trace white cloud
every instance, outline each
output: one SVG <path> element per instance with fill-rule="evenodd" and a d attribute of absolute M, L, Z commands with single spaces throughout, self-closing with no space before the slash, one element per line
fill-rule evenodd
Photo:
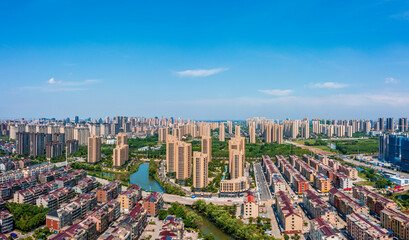
<path fill-rule="evenodd" d="M 259 92 L 267 94 L 274 96 L 286 96 L 292 93 L 293 91 L 294 90 L 286 89 L 288 90 L 274 89 L 271 89 L 267 90 L 258 90 Z"/>
<path fill-rule="evenodd" d="M 228 70 L 228 68 L 216 68 L 212 69 L 199 69 L 180 71 L 176 72 L 177 75 L 181 77 L 205 77 L 209 76 Z"/>
<path fill-rule="evenodd" d="M 26 86 L 20 87 L 20 90 L 29 90 L 47 92 L 54 92 L 75 91 L 80 91 L 89 90 L 86 88 L 80 86 L 90 85 L 95 83 L 99 81 L 98 80 L 92 79 L 81 81 L 76 82 L 72 82 L 56 81 L 55 78 L 51 78 L 48 80 L 46 85 L 36 86 Z"/>
<path fill-rule="evenodd" d="M 397 14 L 391 15 L 390 17 L 395 19 L 402 20 L 408 20 L 409 22 L 409 11 L 405 12 Z"/>
<path fill-rule="evenodd" d="M 344 84 L 343 84 L 335 82 L 319 82 L 321 83 L 316 83 L 311 85 L 312 88 L 332 88 L 336 89 L 348 87 L 350 85 Z"/>
<path fill-rule="evenodd" d="M 385 83 L 388 84 L 392 83 L 393 84 L 399 83 L 399 80 L 396 79 L 392 77 L 389 77 L 385 78 Z"/>

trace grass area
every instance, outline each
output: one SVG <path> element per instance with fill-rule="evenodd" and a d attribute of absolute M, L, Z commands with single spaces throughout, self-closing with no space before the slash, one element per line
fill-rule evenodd
<path fill-rule="evenodd" d="M 355 185 L 362 186 L 369 186 L 374 187 L 375 183 L 371 181 L 363 181 L 355 183 Z"/>
<path fill-rule="evenodd" d="M 324 150 L 334 152 L 338 152 L 342 154 L 357 154 L 359 153 L 374 154 L 378 152 L 378 138 L 369 138 L 367 139 L 334 139 L 323 141 L 325 140 L 298 140 L 294 142 L 308 146 L 312 146 Z M 326 146 L 331 143 L 336 144 L 336 150 L 332 149 Z"/>
<path fill-rule="evenodd" d="M 395 201 L 400 206 L 404 209 L 402 210 L 408 210 L 409 208 L 409 193 L 407 190 L 406 192 L 394 194 L 388 194 L 387 197 Z"/>

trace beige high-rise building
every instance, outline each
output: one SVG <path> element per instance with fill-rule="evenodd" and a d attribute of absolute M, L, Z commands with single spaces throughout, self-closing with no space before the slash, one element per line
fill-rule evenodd
<path fill-rule="evenodd" d="M 224 123 L 220 123 L 219 130 L 219 141 L 223 141 L 224 143 L 225 139 L 225 127 Z"/>
<path fill-rule="evenodd" d="M 277 143 L 279 144 L 283 144 L 284 143 L 283 140 L 283 125 L 275 125 L 277 126 L 276 131 L 275 131 L 277 135 L 276 142 Z"/>
<path fill-rule="evenodd" d="M 212 138 L 207 136 L 203 136 L 201 145 L 202 153 L 207 154 L 209 163 L 211 160 L 212 162 Z"/>
<path fill-rule="evenodd" d="M 231 179 L 239 178 L 244 176 L 245 162 L 245 138 L 243 137 L 234 137 L 236 138 L 232 138 L 229 142 L 229 170 Z"/>
<path fill-rule="evenodd" d="M 182 138 L 182 135 L 180 127 L 174 127 L 172 130 L 172 135 L 178 139 L 179 140 L 183 139 Z"/>
<path fill-rule="evenodd" d="M 129 160 L 129 145 L 126 143 L 128 142 L 128 138 L 126 134 L 124 133 L 119 133 L 117 136 L 117 146 L 114 148 L 113 153 L 113 166 L 116 167 L 122 166 L 124 164 Z"/>
<path fill-rule="evenodd" d="M 282 144 L 283 142 L 283 125 L 269 123 L 264 126 L 264 138 L 266 143 L 277 142 L 275 143 Z"/>
<path fill-rule="evenodd" d="M 227 125 L 229 134 L 232 135 L 233 133 L 233 123 L 231 121 L 227 121 Z"/>
<path fill-rule="evenodd" d="M 165 127 L 167 128 L 159 128 L 158 133 L 158 139 L 159 143 L 167 142 L 166 141 L 166 139 L 169 133 L 169 128 Z"/>
<path fill-rule="evenodd" d="M 307 121 L 303 121 L 301 125 L 301 137 L 305 139 L 308 139 L 310 135 L 309 132 L 309 122 Z"/>
<path fill-rule="evenodd" d="M 184 180 L 190 177 L 192 169 L 191 170 L 192 160 L 192 147 L 190 143 L 187 143 L 179 140 L 176 149 L 176 158 L 175 156 L 176 162 L 176 179 L 179 180 Z"/>
<path fill-rule="evenodd" d="M 191 176 L 191 172 L 192 148 L 191 144 L 179 140 L 173 136 L 168 136 L 167 141 L 166 155 L 167 167 L 167 172 L 176 172 L 176 179 L 181 180 L 185 180 Z"/>
<path fill-rule="evenodd" d="M 93 135 L 92 136 L 88 138 L 88 157 L 87 162 L 90 163 L 95 163 L 101 161 L 101 137 Z"/>
<path fill-rule="evenodd" d="M 79 141 L 79 145 L 83 146 L 87 145 L 87 141 L 90 135 L 90 132 L 88 128 L 84 127 L 78 127 L 74 128 L 74 139 Z"/>
<path fill-rule="evenodd" d="M 255 122 L 250 122 L 249 125 L 249 131 L 250 143 L 256 143 L 256 126 Z"/>
<path fill-rule="evenodd" d="M 230 175 L 231 179 L 234 179 L 239 178 L 244 176 L 245 164 L 245 155 L 243 151 L 236 150 L 232 150 L 231 154 L 230 167 L 231 165 L 230 171 Z"/>
<path fill-rule="evenodd" d="M 236 125 L 235 128 L 235 137 L 240 137 L 241 133 L 240 134 L 241 130 L 241 129 L 239 125 Z"/>
<path fill-rule="evenodd" d="M 177 138 L 172 135 L 170 135 L 167 137 L 166 144 L 166 158 L 167 168 L 167 172 L 176 172 L 175 155 L 176 155 L 175 150 L 176 150 Z"/>
<path fill-rule="evenodd" d="M 195 151 L 194 153 L 193 151 L 193 187 L 196 189 L 201 189 L 207 187 L 208 183 L 208 155 L 204 153 Z"/>

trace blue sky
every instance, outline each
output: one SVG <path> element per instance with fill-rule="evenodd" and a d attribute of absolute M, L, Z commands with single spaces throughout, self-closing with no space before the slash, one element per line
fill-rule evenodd
<path fill-rule="evenodd" d="M 312 117 L 344 119 L 366 118 L 374 119 L 380 116 L 407 116 L 409 107 L 409 1 L 137 1 L 51 1 L 0 1 L 0 91 L 1 99 L 0 118 L 37 117 L 100 117 L 117 115 L 140 116 L 168 116 L 205 120 L 230 119 L 244 119 L 256 116 L 278 119 Z"/>

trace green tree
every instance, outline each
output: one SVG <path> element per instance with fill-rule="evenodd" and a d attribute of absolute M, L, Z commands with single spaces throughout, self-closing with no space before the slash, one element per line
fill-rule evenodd
<path fill-rule="evenodd" d="M 158 211 L 158 214 L 159 220 L 163 220 L 168 216 L 168 212 L 166 210 L 162 209 Z"/>
<path fill-rule="evenodd" d="M 211 234 L 207 234 L 206 236 L 205 234 L 204 240 L 214 240 L 215 239 L 213 235 Z"/>

